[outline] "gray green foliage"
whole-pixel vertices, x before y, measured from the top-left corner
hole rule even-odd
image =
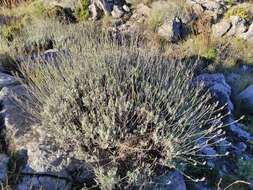
[[[216,103],[211,103],[211,98],[208,92],[204,93],[201,85],[192,86],[191,81],[194,72],[181,62],[169,61],[154,52],[150,52],[138,47],[136,42],[116,41],[99,32],[90,26],[85,25],[77,28],[71,27],[69,34],[75,31],[75,36],[71,36],[66,43],[69,53],[59,54],[55,61],[43,63],[30,62],[21,67],[26,86],[30,93],[29,101],[27,107],[32,119],[44,127],[53,138],[57,142],[67,150],[78,148],[78,152],[83,158],[96,176],[95,180],[100,189],[131,188],[145,186],[152,182],[153,177],[162,175],[170,169],[177,169],[183,171],[185,164],[203,164],[198,159],[202,157],[201,150],[220,137],[222,125],[221,120],[222,116],[218,113],[223,108],[218,108]]]

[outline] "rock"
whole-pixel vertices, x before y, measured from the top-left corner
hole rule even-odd
[[[17,81],[13,76],[0,72],[0,88],[3,88],[5,86],[11,86],[19,83]]]
[[[240,37],[247,29],[246,20],[238,16],[231,16],[229,19],[231,23],[232,27],[230,29],[226,34],[228,36],[233,36]]]
[[[222,0],[187,0],[186,3],[187,4],[192,7],[193,11],[198,15],[202,14],[203,13],[212,17],[214,21],[217,21],[220,16],[223,15],[226,9],[225,2]]]
[[[89,4],[89,10],[91,14],[92,18],[93,21],[94,19],[94,21],[98,19],[100,15],[97,7],[95,4],[91,4],[90,6]]]
[[[159,27],[158,30],[158,35],[163,38],[171,42],[176,42],[182,38],[183,34],[183,24],[180,18],[176,17],[171,20],[166,22]]]
[[[135,11],[134,9],[133,13],[129,19],[125,24],[123,24],[117,28],[121,33],[126,34],[134,34],[141,33],[143,34],[142,28],[141,26],[146,22],[148,17],[149,17],[151,12],[151,8],[147,6],[142,3],[141,3],[137,5]]]
[[[209,89],[209,91],[213,94],[213,98],[221,104],[221,105],[228,104],[227,109],[229,110],[226,110],[232,112],[234,108],[233,104],[230,99],[231,91],[231,87],[226,83],[224,75],[219,73],[217,74],[202,74],[196,77],[193,82],[196,83],[202,83],[204,87],[205,88]]]
[[[251,31],[248,32],[250,33],[245,33],[247,30],[247,24],[246,20],[238,16],[232,16],[228,19],[222,20],[222,21],[212,26],[212,30],[213,34],[217,37],[228,36],[233,36],[241,38],[250,38],[246,36],[250,36]]]
[[[231,23],[227,21],[223,21],[221,22],[220,22],[212,26],[212,30],[213,34],[217,37],[221,37],[225,35],[230,29],[232,25],[231,24]]]
[[[250,114],[253,115],[253,84],[251,85],[244,90],[238,95],[237,99],[241,109],[245,111],[245,112]]]
[[[251,74],[253,71],[253,70],[252,66],[243,64],[241,65],[240,66],[238,70],[239,71],[243,73],[247,73]]]
[[[127,13],[128,11],[127,6],[125,6],[125,1],[123,0],[114,0],[116,1],[108,0],[91,0],[89,8],[92,15],[92,19],[95,20],[97,19],[102,15],[100,14],[111,15],[115,18],[120,18],[122,15],[123,17],[124,11],[122,10],[124,10],[125,8]],[[123,8],[123,5],[124,7],[124,9]]]
[[[8,168],[9,161],[9,157],[4,154],[0,154],[0,185],[7,182]]]
[[[4,123],[8,137],[11,137],[9,144],[9,149],[14,149],[11,147],[15,147],[15,151],[22,152],[21,160],[24,165],[23,169],[21,171],[23,174],[19,184],[17,185],[16,190],[28,190],[31,184],[36,189],[42,188],[46,190],[57,189],[70,189],[73,182],[77,181],[82,183],[90,181],[91,175],[83,162],[78,160],[78,157],[73,147],[67,151],[62,149],[54,144],[54,143],[43,129],[38,126],[33,125],[28,116],[17,104],[12,97],[16,96],[25,101],[26,97],[28,94],[23,86],[18,85],[16,86],[8,86],[3,88],[0,92],[0,100],[2,104],[3,111],[1,113],[4,117]]]
[[[26,190],[33,189],[38,190],[43,188],[43,190],[45,189],[46,190],[67,190],[71,189],[71,184],[68,185],[65,180],[57,179],[57,177],[54,178],[56,179],[52,179],[52,177],[43,177],[45,176],[38,177],[34,176],[27,176],[23,177],[21,181],[15,188],[15,190]]]
[[[131,11],[129,7],[127,5],[123,5],[122,9],[127,12],[130,12]]]
[[[237,156],[241,155],[242,153],[246,151],[247,147],[247,145],[245,144],[246,143],[241,142],[237,143],[234,147],[235,147],[235,151]]]
[[[186,185],[183,176],[177,171],[171,171],[173,172],[169,172],[158,179],[154,179],[154,185],[151,185],[150,189],[168,190],[186,190]]]
[[[253,42],[253,24],[252,22],[247,31],[247,32],[244,33],[240,35],[241,38],[247,41],[252,42]]]
[[[16,147],[17,150],[26,150],[26,155],[21,157],[27,160],[21,160],[24,162],[24,166],[22,170],[23,177],[21,178],[20,182],[15,190],[25,190],[32,185],[36,189],[42,188],[46,190],[56,189],[57,190],[67,190],[71,189],[72,184],[76,182],[84,183],[91,179],[90,174],[85,166],[84,163],[74,159],[74,154],[70,152],[65,152],[48,140],[46,140],[46,134],[37,126],[33,126],[33,128],[25,134],[23,138],[18,138],[18,143]]]
[[[114,4],[113,9],[111,13],[112,17],[115,18],[121,18],[124,14],[124,12],[119,6],[115,5]]]
[[[241,125],[243,125],[238,123],[234,123],[231,122],[235,122],[234,121],[230,119],[230,121],[228,121],[228,123],[233,123],[232,124],[229,125],[228,128],[228,130],[233,134],[230,136],[235,137],[236,137],[245,142],[251,142],[249,141],[253,140],[252,135],[251,137],[250,133],[247,132],[241,128]]]
[[[29,123],[26,118],[26,114],[21,110],[22,109],[17,107],[17,102],[13,101],[13,97],[20,97],[20,98],[26,94],[25,89],[25,88],[20,85],[16,86],[10,86],[2,88],[0,92],[0,100],[2,104],[2,109],[1,113],[4,117],[4,124],[8,133],[11,133],[12,138],[13,141],[17,140],[19,136],[23,136],[28,128],[29,128]],[[15,136],[12,135],[16,134],[15,135]]]
[[[105,0],[91,0],[90,3],[89,9],[91,13],[92,17],[93,20],[97,20],[101,15],[101,14],[110,15],[113,8],[113,5],[112,5]]]

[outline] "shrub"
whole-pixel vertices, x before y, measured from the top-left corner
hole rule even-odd
[[[201,150],[210,144],[214,143],[222,133],[222,125],[221,121],[222,117],[218,112],[223,108],[218,108],[216,103],[211,103],[211,98],[208,92],[204,93],[201,85],[192,85],[191,80],[193,76],[192,70],[182,63],[169,61],[153,52],[146,51],[130,42],[124,43],[123,39],[117,42],[96,30],[91,30],[89,26],[85,25],[81,28],[72,28],[76,33],[72,35],[77,39],[72,39],[68,44],[70,55],[59,55],[59,59],[45,64],[38,64],[31,62],[27,65],[20,66],[25,80],[24,84],[30,93],[28,105],[22,104],[32,116],[31,119],[41,125],[59,145],[66,149],[77,149],[79,155],[83,157],[94,173],[97,186],[101,189],[109,189],[143,187],[150,186],[154,177],[163,175],[171,169],[177,169],[183,172],[185,164],[203,164]],[[40,72],[38,80],[35,74],[31,75],[35,69]]]
[[[212,48],[210,48],[203,54],[203,58],[204,56],[207,60],[214,61],[217,55],[217,53],[216,49]]]
[[[13,20],[2,28],[1,33],[1,34],[3,37],[5,39],[9,41],[12,41],[15,35],[17,35],[21,30],[23,26],[22,22],[19,21],[21,20],[17,20],[15,19]]]
[[[75,11],[75,15],[79,21],[86,20],[89,18],[89,0],[80,0],[80,2],[78,6],[76,6]]]

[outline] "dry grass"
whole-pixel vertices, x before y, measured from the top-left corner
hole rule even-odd
[[[7,8],[11,8],[16,7],[16,6],[21,4],[21,3],[30,1],[32,0],[0,0],[0,6],[7,7]]]

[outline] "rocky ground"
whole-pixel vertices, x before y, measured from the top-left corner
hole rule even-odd
[[[213,147],[207,147],[202,150],[203,155],[221,155],[213,158],[209,158],[207,162],[208,172],[200,169],[201,174],[207,178],[203,181],[193,182],[188,180],[186,176],[177,171],[171,172],[161,180],[168,183],[158,189],[179,190],[193,189],[200,190],[208,190],[215,189],[212,185],[212,177],[231,180],[232,176],[238,176],[248,183],[241,188],[253,189],[253,124],[252,120],[253,116],[253,54],[249,51],[246,62],[239,57],[236,61],[238,65],[226,70],[215,69],[210,71],[209,67],[223,61],[221,56],[220,60],[209,59],[205,56],[201,57],[208,66],[199,72],[192,83],[202,81],[204,85],[212,94],[214,99],[225,105],[227,110],[230,114],[223,119],[227,125],[225,138]],[[23,87],[4,65],[0,72],[0,115],[1,149],[3,150],[0,156],[0,182],[5,184],[10,175],[19,174],[18,180],[13,189],[20,190],[37,189],[42,187],[46,190],[59,189],[72,189],[84,183],[89,183],[92,177],[88,169],[84,167],[84,163],[76,157],[73,152],[65,152],[48,142],[47,135],[38,127],[32,125],[24,119],[24,112],[17,104],[12,95],[21,97],[26,93]],[[161,6],[156,2],[151,3],[137,2],[91,0],[89,7],[91,21],[100,24],[104,22],[102,15],[109,15],[110,19],[106,26],[113,35],[123,35],[142,34],[149,43],[150,36],[159,36],[159,42],[164,41],[172,47],[172,51],[178,50],[182,44],[194,35],[199,35],[206,32],[205,28],[209,27],[208,33],[220,41],[234,38],[243,40],[243,43],[253,43],[253,1],[247,1],[243,2],[235,0],[228,1],[224,0],[186,0],[182,6],[186,6],[189,11],[178,14],[178,11],[159,20],[159,24],[155,24],[155,28],[144,27],[150,22],[151,17],[157,14],[153,12],[166,6],[167,1],[160,1]],[[55,1],[43,1],[43,3],[62,7],[62,9],[74,9],[75,4],[71,1],[67,2]],[[59,50],[52,47],[41,53],[44,60],[56,55]],[[250,173],[245,176],[239,175],[241,169],[238,160],[250,163],[247,169]],[[4,27],[6,20],[0,20],[0,28]],[[63,19],[70,20],[67,12]],[[218,44],[213,50],[220,51]],[[246,119],[240,119],[242,115],[246,115]],[[198,24],[204,25],[202,29]],[[196,53],[198,57],[203,56]],[[248,51],[243,49],[240,51]]]

